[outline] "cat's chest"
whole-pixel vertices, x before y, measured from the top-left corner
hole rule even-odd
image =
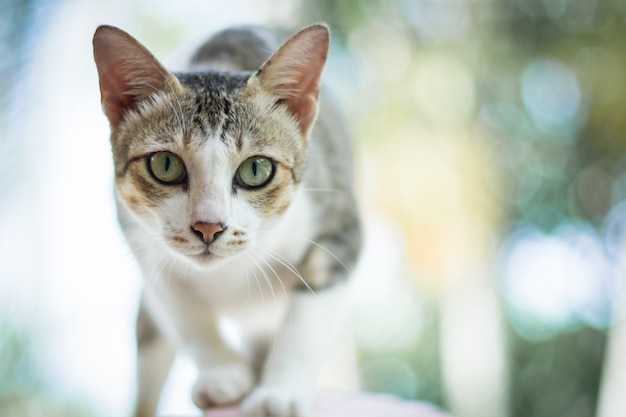
[[[288,289],[295,281],[296,277],[283,265],[268,259],[257,258],[253,262],[249,259],[242,259],[230,265],[226,265],[223,270],[216,270],[208,274],[200,274],[196,276],[189,277],[184,284],[184,290],[201,299],[212,307],[222,311],[239,310],[255,304],[274,301],[284,298],[287,294]]]
[[[244,255],[210,271],[188,270],[182,276],[178,268],[164,268],[156,279],[146,281],[144,289],[145,296],[150,299],[149,303],[164,311],[177,312],[188,309],[205,311],[215,314],[237,317],[260,308],[264,310],[274,305],[281,305],[288,298],[289,288],[303,278],[300,273],[296,264],[286,258],[253,256],[248,257]]]

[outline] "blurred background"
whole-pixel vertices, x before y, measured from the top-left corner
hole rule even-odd
[[[355,138],[358,191],[367,228],[367,246],[360,270],[351,325],[358,350],[359,378],[363,390],[434,403],[458,417],[618,417],[626,414],[626,329],[623,325],[626,219],[626,3],[620,0],[257,0],[0,0],[0,416],[122,416],[129,412],[134,390],[134,321],[141,279],[115,222],[107,122],[100,109],[98,83],[90,44],[97,24],[113,24],[126,29],[164,61],[184,42],[233,23],[260,23],[295,29],[317,21],[327,21],[334,31],[332,54],[324,76],[329,91],[340,104]],[[169,413],[190,411],[185,384],[172,383],[162,409]],[[179,378],[189,380],[194,370],[183,363],[178,367]]]

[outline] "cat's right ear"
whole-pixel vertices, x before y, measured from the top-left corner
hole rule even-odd
[[[94,57],[99,75],[102,105],[113,131],[117,129],[128,111],[135,108],[139,102],[160,91],[180,88],[178,80],[163,67],[145,47],[127,33],[113,26],[99,26],[96,31],[93,39]]]
[[[302,134],[307,136],[317,116],[320,82],[322,71],[327,60],[330,38],[329,28],[322,24],[316,24],[302,30],[288,40],[273,54],[268,59],[249,81],[249,85],[257,83],[264,89],[279,99],[279,101],[287,107],[298,123]]]

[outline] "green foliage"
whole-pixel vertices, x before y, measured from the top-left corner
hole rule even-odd
[[[510,333],[511,347],[512,378],[511,395],[512,417],[549,417],[560,416],[591,417],[595,415],[606,337],[605,333],[589,328],[584,328],[576,331],[559,334],[547,341],[538,343],[528,342],[514,333]]]

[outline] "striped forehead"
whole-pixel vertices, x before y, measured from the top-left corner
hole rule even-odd
[[[227,73],[208,72],[177,75],[183,88],[175,92],[163,92],[154,96],[140,111],[133,116],[123,142],[127,143],[131,149],[127,155],[131,157],[161,150],[168,150],[174,152],[200,152],[208,142],[218,142],[236,152],[265,152],[273,148],[289,148],[294,145],[282,129],[281,120],[274,120],[272,114],[275,109],[272,105],[264,102],[259,104],[244,93],[250,73]]]
[[[237,99],[240,91],[244,88],[249,75],[213,73],[194,73],[177,75],[186,91],[185,103],[186,107],[185,111],[187,118],[191,126],[187,128],[197,130],[207,139],[212,136],[212,132],[219,130],[226,132],[230,131],[230,126],[234,121],[235,107],[239,104]]]
[[[135,142],[137,146],[157,147],[161,146],[190,147],[199,146],[204,142],[214,139],[226,142],[228,136],[233,136],[232,131],[241,129],[245,114],[239,93],[246,83],[247,75],[208,73],[177,74],[184,91],[173,93],[163,92],[152,97],[151,101],[145,102],[137,114],[133,115],[129,135],[130,139],[144,137],[143,143]]]

